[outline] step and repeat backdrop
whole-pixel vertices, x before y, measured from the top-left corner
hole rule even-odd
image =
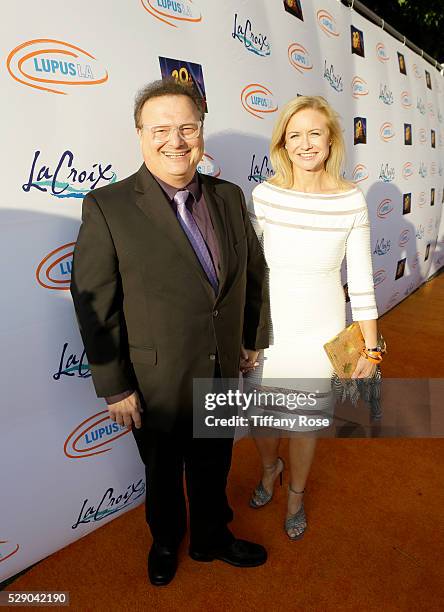
[[[131,433],[108,420],[105,402],[95,396],[68,289],[73,249],[80,222],[82,198],[92,189],[124,178],[138,169],[141,159],[132,117],[134,94],[145,82],[171,75],[183,82],[194,83],[206,100],[206,149],[198,171],[239,183],[249,198],[252,188],[272,174],[267,147],[275,119],[286,101],[299,94],[321,94],[329,100],[341,116],[347,147],[346,176],[360,186],[367,198],[371,216],[374,277],[380,314],[395,306],[444,264],[443,179],[444,79],[430,64],[380,29],[337,1],[261,0],[128,0],[122,4],[99,0],[78,0],[74,3],[43,0],[37,3],[7,3],[2,9],[0,59],[2,188],[0,194],[1,339],[0,518],[0,582],[142,502],[145,490],[143,471]]]

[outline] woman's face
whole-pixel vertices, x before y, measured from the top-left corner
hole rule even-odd
[[[323,113],[313,109],[304,109],[295,113],[288,123],[286,131],[285,142],[285,147],[295,170],[298,169],[305,171],[318,171],[324,169],[330,150],[330,137],[327,125],[327,119]]]

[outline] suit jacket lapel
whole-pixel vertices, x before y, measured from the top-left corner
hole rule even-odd
[[[188,259],[189,263],[196,272],[204,285],[208,293],[214,298],[214,292],[198,259],[193,248],[178,221],[171,206],[168,201],[166,196],[158,183],[151,175],[143,163],[136,176],[136,182],[135,186],[136,196],[136,204],[147,217],[154,223],[160,231],[164,233],[169,242],[175,245],[180,253]]]
[[[219,246],[220,260],[219,289],[218,296],[220,296],[227,278],[228,260],[228,242],[226,216],[226,206],[223,198],[218,195],[214,188],[214,183],[209,180],[205,175],[200,175],[202,188],[205,199]]]

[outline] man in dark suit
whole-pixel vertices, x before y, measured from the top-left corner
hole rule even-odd
[[[202,101],[193,89],[170,81],[159,81],[146,86],[137,96],[134,115],[144,161],[138,172],[128,178],[91,192],[84,200],[81,226],[74,254],[71,291],[97,394],[106,398],[111,418],[123,426],[131,426],[146,470],[147,489],[146,516],[154,540],[148,558],[148,574],[153,585],[168,584],[176,573],[178,548],[186,530],[186,510],[183,483],[184,466],[190,513],[190,556],[198,562],[219,559],[239,567],[260,565],[267,560],[263,546],[235,538],[226,525],[233,517],[225,492],[232,451],[232,438],[193,438],[193,378],[237,378],[240,370],[253,369],[258,350],[268,346],[269,303],[265,277],[266,266],[259,243],[249,221],[241,188],[231,183],[195,172],[204,150]]]

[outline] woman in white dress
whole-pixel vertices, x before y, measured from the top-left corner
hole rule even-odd
[[[367,377],[374,374],[375,364],[368,358],[378,353],[376,320],[378,316],[374,292],[368,212],[363,194],[355,185],[344,180],[342,174],[345,147],[337,115],[324,98],[301,96],[291,100],[283,109],[272,134],[270,156],[275,173],[272,178],[256,187],[253,192],[250,215],[257,234],[262,243],[269,270],[270,293],[273,336],[272,346],[258,357],[261,380],[280,379],[283,387],[292,388],[292,384],[281,379],[316,379],[316,391],[324,383],[323,391],[331,391],[330,380],[333,370],[322,346],[345,328],[345,298],[341,280],[341,263],[346,255],[348,286],[353,318],[359,322],[365,340],[366,352],[360,358],[353,377]],[[316,445],[315,433],[304,435],[289,436],[289,490],[285,530],[290,540],[300,539],[306,528],[303,496]],[[274,481],[284,470],[284,463],[278,454],[279,436],[265,437],[257,435],[255,441],[262,460],[263,475],[250,500],[250,507],[260,508],[272,499]]]

